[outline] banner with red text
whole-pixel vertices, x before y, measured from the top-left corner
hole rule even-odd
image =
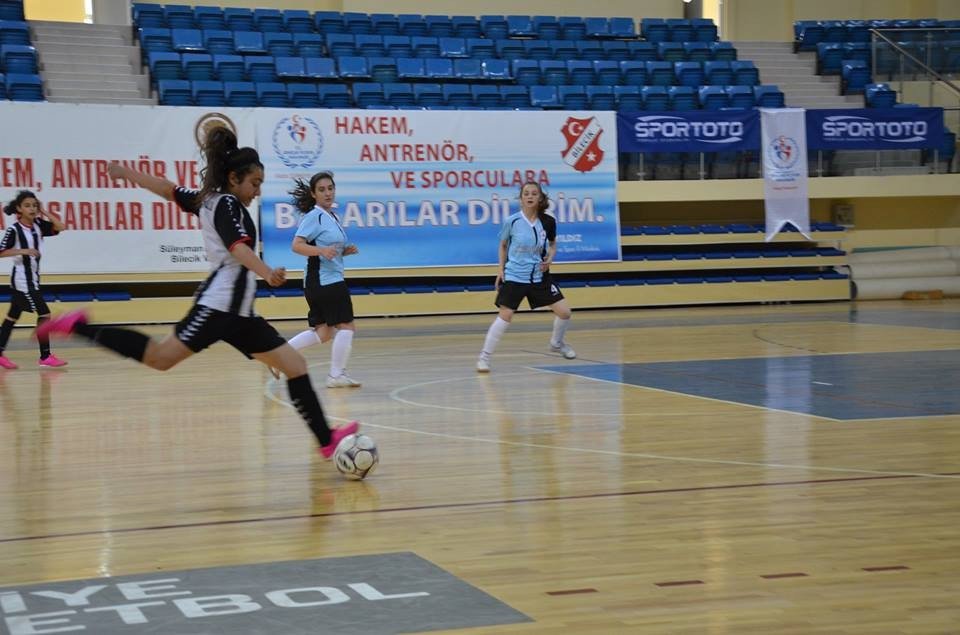
[[[318,170],[334,171],[337,190],[337,211],[351,243],[358,245],[359,253],[346,259],[348,269],[496,264],[498,255],[498,234],[502,221],[519,210],[518,192],[526,179],[540,183],[551,199],[550,213],[558,219],[557,262],[620,260],[619,217],[616,194],[617,158],[615,113],[610,112],[522,111],[363,111],[259,109],[257,113],[258,146],[267,171],[262,191],[261,221],[265,260],[273,266],[304,269],[305,259],[289,250],[301,214],[292,206],[288,193],[297,177],[307,180]]]
[[[198,188],[200,154],[197,140],[212,123],[228,123],[237,133],[242,145],[255,145],[253,109],[219,109],[218,113],[205,108],[127,106],[8,102],[0,110],[0,199],[8,203],[21,188],[34,191],[46,209],[59,215],[68,226],[64,234],[46,240],[42,256],[42,273],[91,273],[205,271],[209,269],[195,218],[145,190],[124,182],[114,182],[105,171],[111,161],[119,161],[191,188]],[[0,215],[0,230],[15,221],[15,217]],[[0,273],[9,272],[10,258],[0,259]],[[258,213],[255,202],[250,212],[256,220]]]

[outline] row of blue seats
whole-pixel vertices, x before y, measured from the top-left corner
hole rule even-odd
[[[7,99],[17,101],[45,101],[42,79],[38,74],[31,74],[9,73],[5,75],[0,73],[0,99]]]
[[[684,284],[697,284],[800,281],[849,279],[847,275],[836,271],[793,271],[795,272],[759,273],[740,272],[736,273],[719,272],[712,274],[671,274],[636,276],[626,276],[602,279],[561,279],[557,282],[561,288],[594,288],[624,286]],[[409,283],[364,285],[350,284],[350,295],[391,295],[409,293],[429,293],[494,292],[494,284],[487,282],[477,283],[446,283],[424,284]],[[261,298],[274,297],[300,297],[304,292],[299,288],[282,288],[272,289],[262,288],[257,290],[257,296]]]
[[[873,52],[870,44],[856,43],[819,43],[817,47],[817,66],[818,74],[837,74],[841,72],[843,63],[849,60],[859,60],[875,67],[878,73],[890,74],[899,73],[901,68],[901,54],[888,44],[880,44],[876,50],[876,60],[873,59]],[[960,40],[948,40],[935,43],[897,42],[897,45],[917,59],[927,64],[934,70],[941,73],[953,73],[960,72]],[[915,73],[914,63],[906,57],[903,61],[903,69],[905,73]]]
[[[960,30],[960,20],[915,19],[902,19],[898,20],[802,20],[794,22],[794,50],[814,50],[818,43],[871,42],[871,29],[881,30],[884,35],[893,39],[912,40],[925,37],[924,30],[937,29]]]
[[[134,25],[142,27],[221,29],[260,31],[284,31],[304,33],[341,33],[420,36],[421,35],[503,38],[514,37],[565,37],[576,40],[584,38],[637,38],[637,33],[633,17],[573,17],[505,15],[460,16],[374,13],[319,11],[312,14],[304,10],[257,9],[206,7],[192,7],[185,5],[151,5],[134,3],[132,7]],[[715,40],[716,26],[712,30]]]
[[[705,86],[698,89],[684,86],[531,86],[476,84],[402,83],[356,83],[350,88],[342,84],[322,84],[263,82],[226,82],[199,80],[161,80],[158,84],[160,103],[166,105],[321,108],[420,108],[543,109],[649,111],[716,110],[729,108],[784,107],[784,94],[774,86]]]
[[[737,223],[723,225],[717,224],[654,226],[650,225],[632,226],[621,226],[621,235],[627,236],[632,235],[672,235],[721,234],[753,234],[765,232],[765,224]],[[841,232],[845,231],[843,227],[831,222],[811,222],[811,230],[819,232]],[[784,231],[798,233],[795,228],[789,226]]]
[[[349,80],[371,80],[381,82],[412,81],[478,81],[513,82],[523,85],[682,85],[696,87],[704,85],[731,85],[754,86],[760,83],[759,71],[750,61],[718,62],[647,62],[520,60],[508,64],[505,60],[490,60],[427,58],[366,58],[362,57],[320,58],[154,53],[147,58],[152,80],[177,79],[264,82],[298,80],[323,81]]]
[[[140,28],[138,38],[143,52],[206,52],[214,54],[270,54],[280,56],[366,56],[478,58],[582,59],[696,61],[737,59],[737,51],[730,42],[691,42],[601,41],[556,39],[520,40],[494,40],[483,38],[326,34],[153,28]]]

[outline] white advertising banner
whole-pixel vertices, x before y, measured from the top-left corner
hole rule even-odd
[[[807,149],[805,119],[805,110],[798,108],[760,109],[766,224],[766,242],[770,240],[789,223],[809,239],[810,232]]]
[[[133,184],[108,178],[106,169],[115,160],[190,188],[199,188],[200,153],[197,139],[215,122],[227,122],[238,134],[240,146],[256,144],[252,109],[220,108],[216,113],[206,108],[21,103],[11,102],[0,104],[0,201],[10,202],[22,188],[35,192],[44,208],[60,216],[68,230],[44,243],[42,273],[94,273],[207,271],[208,267],[195,217],[180,211],[178,207]],[[0,275],[10,271],[10,258],[0,259]],[[0,232],[16,218],[0,214]],[[251,215],[259,218],[255,202]]]

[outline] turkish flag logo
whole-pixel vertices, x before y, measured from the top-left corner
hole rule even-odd
[[[561,153],[563,158],[564,162],[580,172],[587,172],[599,165],[603,158],[604,153],[599,144],[603,130],[596,118],[582,119],[571,117],[567,119],[562,129],[567,145],[566,149]]]

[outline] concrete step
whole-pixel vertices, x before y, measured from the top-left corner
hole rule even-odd
[[[48,96],[48,102],[67,103],[89,103],[106,104],[129,105],[141,105],[146,106],[153,105],[157,105],[157,100],[153,98],[133,98],[89,97],[82,97],[64,96],[60,97]]]
[[[38,47],[77,46],[97,46],[102,47],[125,46],[130,46],[129,42],[118,36],[104,36],[100,37],[84,36],[68,36],[43,34],[33,37],[33,44]]]
[[[149,78],[144,74],[118,73],[111,74],[99,72],[68,72],[46,70],[43,75],[45,80],[52,81],[82,81],[86,82],[113,81],[126,81],[145,82],[149,83]]]
[[[139,59],[126,55],[116,55],[108,54],[98,55],[85,53],[72,55],[64,53],[52,53],[41,52],[39,58],[41,63],[45,66],[53,66],[65,64],[83,64],[89,66],[110,66],[125,65],[132,69],[135,61],[139,67]]]
[[[148,87],[148,82],[141,83],[134,77],[130,77],[111,80],[104,78],[97,80],[74,80],[52,79],[48,77],[44,77],[46,85],[51,91],[62,92],[73,90],[134,90],[144,95],[148,94],[144,89]]]
[[[44,63],[44,75],[48,72],[57,73],[73,73],[92,74],[101,73],[104,75],[130,75],[135,74],[133,68],[129,63],[121,64],[92,64],[82,61],[69,62]],[[139,64],[136,69],[139,71]]]
[[[121,100],[142,99],[147,97],[135,89],[125,90],[111,90],[107,89],[99,90],[91,87],[91,88],[80,90],[76,89],[60,90],[48,87],[48,95],[52,97],[65,98],[108,98]]]

